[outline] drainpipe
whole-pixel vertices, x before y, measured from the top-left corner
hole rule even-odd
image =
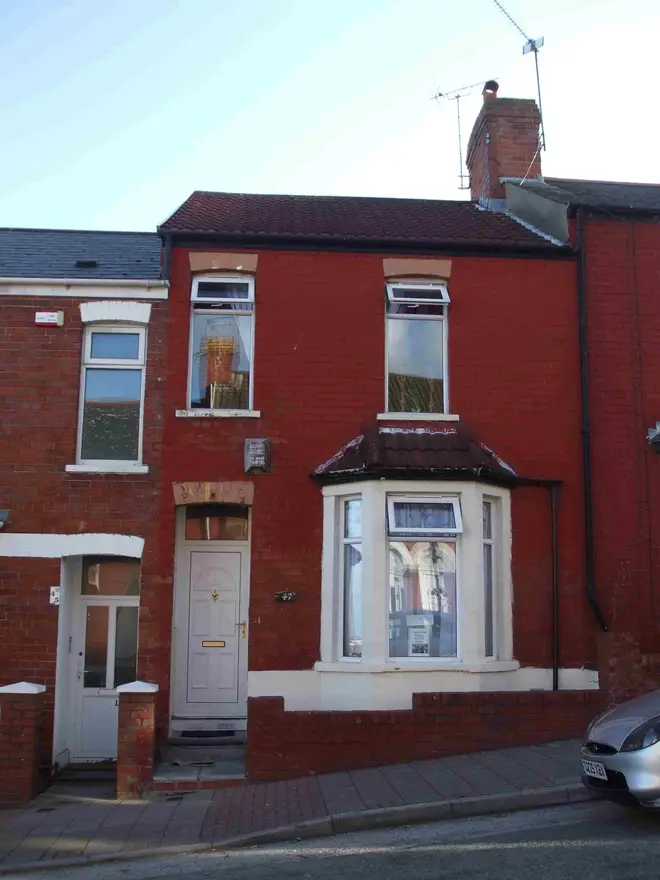
[[[585,520],[585,566],[587,597],[598,622],[604,632],[609,630],[595,593],[593,539],[593,506],[590,429],[588,370],[586,280],[586,257],[584,245],[584,211],[578,207],[576,214],[578,263],[578,301],[579,335],[581,382],[581,426],[583,457],[583,477]]]
[[[558,487],[555,483],[549,486],[550,494],[551,529],[552,559],[552,660],[552,689],[556,692],[559,688],[559,569],[558,527],[557,508],[557,497]]]

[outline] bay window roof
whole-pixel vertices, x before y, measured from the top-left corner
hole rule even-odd
[[[369,426],[363,433],[349,442],[333,456],[314,470],[312,476],[319,485],[324,485],[378,478],[399,479],[439,478],[446,479],[471,479],[511,486],[522,481],[518,474],[464,426],[438,429],[397,428]]]

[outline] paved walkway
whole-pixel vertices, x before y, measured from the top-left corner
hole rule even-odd
[[[563,741],[535,747],[520,747],[272,783],[262,783],[212,791],[173,795],[155,794],[147,801],[116,801],[109,786],[55,785],[24,809],[0,812],[0,873],[38,860],[41,864],[74,857],[112,857],[137,851],[221,845],[246,835],[272,831],[277,838],[330,833],[357,828],[507,809],[541,798],[541,802],[568,800],[567,787],[579,783],[578,741]],[[541,794],[529,796],[530,789]]]

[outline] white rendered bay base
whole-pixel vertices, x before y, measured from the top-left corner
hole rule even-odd
[[[412,708],[413,693],[466,692],[516,692],[552,690],[552,669],[528,667],[516,668],[517,664],[509,662],[497,671],[498,663],[494,664],[491,671],[471,671],[467,668],[438,671],[397,671],[393,669],[387,672],[303,670],[299,671],[249,671],[248,676],[248,697],[283,697],[286,711],[406,710]],[[597,671],[588,669],[566,668],[559,670],[559,690],[595,690],[599,688]]]

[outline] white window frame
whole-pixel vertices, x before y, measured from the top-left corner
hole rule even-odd
[[[252,276],[237,274],[200,274],[193,277],[191,293],[191,301],[195,303],[236,303],[241,304],[250,303],[254,303],[254,277]],[[248,288],[248,294],[247,298],[220,296],[215,297],[199,296],[198,291],[199,283],[238,283],[247,284]]]
[[[442,485],[421,481],[371,481],[323,487],[324,503],[321,635],[321,659],[315,666],[316,671],[345,673],[462,671],[469,672],[498,672],[516,670],[519,665],[513,658],[513,617],[511,571],[511,511],[510,490],[471,481],[443,481]],[[460,535],[444,534],[448,540],[457,544],[456,584],[457,656],[453,658],[419,657],[389,657],[389,607],[387,591],[383,585],[389,583],[389,540],[398,537],[388,532],[388,502],[390,496],[428,500],[449,498],[460,501],[463,531]],[[343,502],[359,497],[362,501],[362,658],[343,657],[344,620]],[[485,587],[483,565],[482,503],[484,499],[496,502],[497,537],[494,554],[494,616],[497,621],[496,655],[492,657],[485,656]]]
[[[415,420],[426,415],[431,418],[444,417],[450,414],[448,340],[448,306],[450,301],[447,283],[422,281],[414,279],[386,283],[387,302],[410,305],[442,305],[442,313],[437,315],[391,314],[385,308],[385,398],[384,417],[392,416],[396,419],[401,419],[409,415]],[[443,406],[442,413],[404,413],[398,410],[390,410],[389,397],[389,359],[388,322],[397,320],[428,321],[442,321],[442,360]],[[404,297],[399,293],[403,289],[435,290],[438,294],[437,298],[421,298],[417,300],[410,297]]]
[[[362,506],[362,497],[358,494],[344,496],[341,500],[339,511],[339,556],[340,582],[337,592],[337,603],[339,611],[338,618],[338,634],[340,641],[338,652],[343,661],[351,663],[360,663],[361,657],[352,657],[346,654],[344,648],[344,640],[346,589],[345,579],[346,567],[346,545],[359,545],[361,553],[362,551],[363,536],[362,529],[359,537],[346,537],[346,507],[348,501],[358,501]]]
[[[445,305],[450,303],[448,288],[446,283],[432,282],[406,281],[387,282],[386,289],[389,302],[412,304],[441,304]],[[415,290],[436,292],[437,296],[432,298],[428,297],[423,297],[417,298],[403,295],[403,290]]]
[[[490,538],[483,533],[483,518],[482,522],[482,546],[491,546],[492,604],[492,654],[484,652],[487,659],[497,659],[499,655],[498,641],[498,632],[500,628],[499,619],[498,588],[498,577],[499,561],[497,557],[497,547],[499,535],[500,509],[499,498],[484,494],[482,501],[483,505],[488,504],[490,508]],[[485,564],[484,566],[483,578],[484,590],[484,602],[486,597]],[[486,639],[485,626],[486,618],[484,609],[484,645]]]
[[[193,277],[191,292],[191,309],[189,327],[189,344],[186,401],[186,410],[177,412],[192,416],[196,414],[206,414],[231,417],[251,416],[258,415],[253,411],[255,366],[255,280],[253,276],[235,274],[200,274]],[[194,315],[218,315],[223,313],[212,308],[214,304],[250,305],[251,309],[234,312],[228,311],[223,314],[249,315],[251,319],[250,336],[250,375],[248,401],[248,408],[243,410],[231,409],[192,408],[192,381],[194,333],[193,334]],[[198,287],[200,282],[232,283],[239,282],[248,284],[248,298],[224,297],[198,297]],[[204,304],[211,306],[208,310],[203,308]]]
[[[460,503],[460,499],[456,496],[423,495],[419,496],[387,494],[388,522],[388,532],[392,537],[401,536],[454,536],[463,533],[463,526]],[[395,505],[400,503],[421,504],[441,504],[450,505],[453,509],[455,526],[442,529],[432,528],[408,528],[395,526]]]
[[[91,324],[84,328],[83,352],[81,370],[78,417],[76,467],[96,469],[109,472],[133,468],[142,468],[146,374],[146,328],[142,326]],[[137,455],[135,459],[96,459],[82,458],[85,391],[87,369],[139,369],[141,373],[140,392],[140,402]],[[110,333],[139,335],[138,358],[91,358],[92,333]]]

